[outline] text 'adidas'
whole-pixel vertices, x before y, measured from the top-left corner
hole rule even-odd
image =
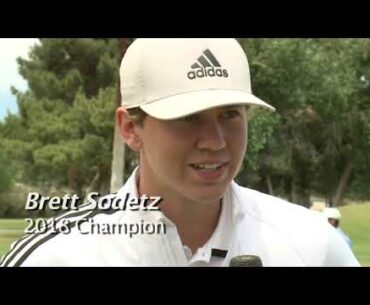
[[[220,64],[218,61],[209,49],[208,49],[203,52],[203,53],[191,67],[192,71],[189,71],[187,75],[189,79],[201,78],[206,77],[228,77],[228,72],[226,69],[222,69]]]

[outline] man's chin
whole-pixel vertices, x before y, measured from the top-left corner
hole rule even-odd
[[[198,192],[191,197],[193,197],[193,201],[206,204],[212,204],[219,201],[223,198],[226,188],[224,189],[218,188],[215,190],[204,190],[200,192]]]

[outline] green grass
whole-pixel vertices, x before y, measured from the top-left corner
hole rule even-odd
[[[342,212],[341,226],[343,230],[351,239],[353,243],[353,251],[360,262],[362,266],[370,266],[370,203],[364,204],[351,204],[340,208],[341,214]],[[9,251],[10,244],[24,235],[24,228],[29,224],[23,219],[0,219],[0,257]]]
[[[370,202],[365,204],[355,204],[340,207],[340,209],[342,216],[340,223],[342,229],[351,239],[353,243],[353,251],[360,262],[362,266],[370,266]]]
[[[6,253],[10,250],[10,244],[18,239],[24,235],[24,231],[25,227],[29,224],[23,219],[0,219],[0,257]]]

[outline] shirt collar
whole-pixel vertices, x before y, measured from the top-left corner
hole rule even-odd
[[[136,167],[133,171],[131,175],[124,185],[118,190],[117,195],[117,196],[122,197],[123,197],[128,193],[138,197],[138,193],[137,184],[139,172],[139,167]]]
[[[213,257],[222,258],[226,256],[232,241],[232,237],[235,226],[235,222],[237,221],[240,210],[237,205],[238,201],[233,198],[233,193],[234,181],[229,185],[222,200],[222,208],[218,223],[215,230],[209,240],[200,248],[193,255],[189,262],[189,264],[199,261],[203,261],[209,263]],[[134,196],[138,196],[138,190],[137,185],[139,174],[139,167],[136,167],[132,174],[121,189],[117,193],[118,196],[125,196],[128,192]],[[155,213],[149,213],[145,212],[142,216],[151,217],[152,220],[165,222],[168,226],[176,226],[173,222],[165,216],[162,212],[159,211]]]
[[[235,224],[233,215],[235,211],[234,200],[232,200],[231,187],[229,187],[226,192],[222,200],[222,208],[218,223],[215,230],[210,238],[203,246],[204,247],[199,248],[190,261],[191,264],[197,261],[203,261],[209,263],[212,259],[217,258],[224,258],[228,251],[231,244],[231,241]]]

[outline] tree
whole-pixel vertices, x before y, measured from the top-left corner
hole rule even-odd
[[[346,186],[349,184],[352,171],[359,166],[355,161],[365,148],[363,138],[356,135],[354,130],[363,130],[365,126],[358,110],[366,107],[360,93],[359,62],[358,52],[363,41],[347,39],[340,40],[316,39],[250,39],[240,41],[249,55],[254,93],[275,106],[278,113],[265,118],[266,122],[259,128],[252,127],[255,123],[251,122],[249,155],[257,166],[253,167],[248,161],[243,174],[247,177],[254,176],[254,180],[249,180],[250,184],[265,191],[272,191],[275,187],[279,195],[287,196],[294,202],[308,205],[311,192],[322,193],[337,204],[342,200]]]
[[[21,132],[8,131],[7,139],[22,142],[24,149],[22,161],[25,165],[22,176],[24,180],[34,184],[45,184],[67,185],[80,195],[94,181],[94,189],[103,192],[107,192],[110,174],[110,165],[114,119],[117,72],[117,44],[115,40],[109,39],[41,39],[41,44],[34,47],[30,54],[30,60],[18,59],[20,73],[28,81],[29,89],[25,94],[13,89],[17,97],[20,112],[18,125]]]
[[[14,181],[13,178],[14,172],[14,168],[12,163],[10,157],[5,154],[4,151],[0,151],[0,169],[1,167],[0,176],[0,193],[9,190],[12,186]]]

